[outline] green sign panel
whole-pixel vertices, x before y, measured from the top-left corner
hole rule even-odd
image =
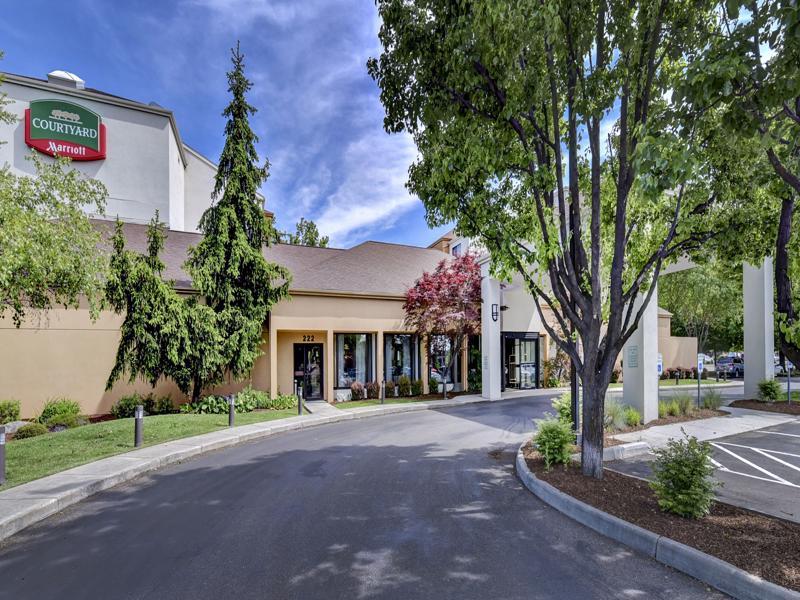
[[[77,160],[96,160],[105,158],[105,128],[98,114],[80,105],[65,100],[35,100],[30,102],[30,108],[26,110],[26,144],[50,156],[64,156]]]

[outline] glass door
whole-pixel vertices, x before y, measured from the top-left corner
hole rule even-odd
[[[503,343],[505,388],[528,389],[537,387],[538,377],[538,339],[528,339],[511,334],[504,334]]]
[[[297,384],[298,388],[302,390],[304,399],[310,400],[323,398],[323,357],[322,344],[298,344],[297,342],[294,346],[294,378]]]

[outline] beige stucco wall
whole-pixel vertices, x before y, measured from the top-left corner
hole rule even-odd
[[[117,382],[109,392],[105,390],[106,380],[113,366],[119,340],[122,317],[105,311],[92,323],[87,306],[76,309],[54,309],[40,319],[30,318],[17,330],[10,319],[0,319],[0,397],[21,400],[22,417],[33,417],[38,413],[46,400],[55,397],[68,397],[79,401],[87,414],[107,413],[116,400],[135,391],[145,394],[153,391],[159,395],[169,395],[177,402],[186,398],[170,381],[160,381],[154,389],[144,380],[131,384]],[[383,334],[404,332],[402,299],[307,296],[298,293],[290,300],[279,304],[270,317],[271,330],[264,332],[263,354],[255,363],[249,379],[241,382],[231,381],[209,392],[230,393],[250,384],[273,393],[291,393],[293,389],[293,342],[302,341],[302,335],[315,335],[315,342],[322,342],[325,357],[324,374],[325,400],[334,399],[334,354],[331,350],[335,333],[373,333],[376,337],[375,367],[376,379],[383,378]],[[427,371],[423,352],[421,376],[427,390]],[[271,347],[277,347],[277,353],[270,353]]]
[[[662,355],[664,369],[679,368],[691,369],[696,365],[698,349],[696,337],[685,337],[667,336],[669,337],[659,338],[659,351]]]
[[[186,398],[171,381],[161,380],[153,389],[148,382],[138,380],[131,385],[125,380],[117,382],[110,391],[105,391],[105,383],[114,363],[120,337],[119,328],[123,318],[108,311],[103,311],[95,322],[91,321],[88,309],[84,306],[78,309],[55,309],[40,318],[28,318],[18,330],[9,318],[0,320],[0,398],[20,400],[22,418],[35,417],[49,398],[64,397],[78,400],[86,414],[107,413],[116,400],[135,391],[144,394],[170,395],[176,403]],[[252,385],[261,389],[269,387],[268,353],[256,360],[252,374]],[[217,393],[229,393],[245,387],[251,381],[236,382],[231,380],[211,391]],[[261,350],[268,351],[265,343]]]

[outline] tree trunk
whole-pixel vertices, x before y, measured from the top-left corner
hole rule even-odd
[[[604,401],[607,388],[610,381],[610,373],[604,377],[602,370],[594,373],[586,372],[582,378],[583,390],[582,425],[582,445],[581,449],[582,469],[582,474],[602,480],[603,474]]]
[[[789,261],[788,246],[791,236],[791,231],[794,209],[794,200],[792,196],[788,196],[783,200],[776,243],[776,265],[775,274],[777,297],[777,309],[784,317],[789,324],[794,323],[796,318],[793,302],[791,283],[789,272]],[[784,334],[779,331],[780,347],[792,363],[796,365],[800,364],[800,347],[788,340]]]
[[[193,386],[192,393],[192,403],[199,401],[202,390],[202,384],[199,379],[195,379]]]

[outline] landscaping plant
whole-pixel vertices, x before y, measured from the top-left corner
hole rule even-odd
[[[412,395],[412,382],[410,378],[405,375],[401,375],[398,379],[397,383],[399,396],[407,397]]]
[[[432,273],[425,272],[406,293],[404,302],[405,326],[427,341],[425,345],[429,358],[429,364],[435,365],[434,356],[444,356],[443,364],[439,365],[442,383],[443,397],[447,397],[447,383],[455,361],[461,357],[463,345],[468,336],[480,333],[481,287],[481,272],[475,256],[469,253],[462,256],[441,260]]]
[[[626,424],[626,419],[625,408],[620,402],[615,399],[611,399],[605,402],[605,416],[604,425],[606,430],[611,431],[617,431],[623,429]]]
[[[414,397],[423,395],[423,384],[422,380],[418,379],[412,381],[411,384],[410,395]]]
[[[381,387],[379,382],[375,381],[366,384],[365,388],[366,394],[367,399],[379,399]]]
[[[130,395],[121,397],[111,408],[110,412],[116,418],[131,418],[135,416],[135,409],[137,405],[142,405],[145,415],[164,414],[168,414],[176,412],[173,402],[169,396],[165,396],[156,398],[152,392],[146,396],[141,396],[138,392]]]
[[[717,410],[722,404],[722,397],[721,393],[716,390],[707,390],[703,396],[702,400],[703,408],[713,410]]]
[[[624,418],[626,426],[630,428],[636,427],[640,424],[642,420],[640,412],[636,409],[630,406],[624,406]]]
[[[19,420],[20,414],[20,402],[17,400],[0,400],[0,425],[10,422]]]
[[[783,393],[783,392],[780,382],[773,379],[766,379],[759,382],[758,389],[759,399],[763,401],[774,402],[780,399]]]
[[[676,394],[673,398],[673,402],[677,405],[679,414],[684,416],[688,415],[692,412],[695,400],[687,393]]]
[[[555,418],[538,421],[537,431],[532,440],[534,446],[543,459],[546,469],[550,469],[552,464],[569,464],[571,453],[575,437],[570,425]]]
[[[653,464],[654,480],[649,484],[655,493],[661,510],[674,513],[685,517],[697,518],[708,514],[716,485],[711,477],[714,469],[710,460],[711,448],[710,443],[698,441],[695,436],[687,436],[684,431],[685,440],[671,439],[665,448],[653,450],[656,458]]]
[[[46,402],[38,419],[39,423],[45,423],[55,415],[68,414],[78,415],[80,412],[80,407],[79,403],[73,400],[65,398],[60,398],[56,399],[51,399]]]
[[[181,405],[180,410],[181,413],[207,414],[227,414],[229,410],[228,400],[225,396],[208,395],[195,402],[191,402]],[[243,413],[252,412],[256,407],[256,402],[253,398],[245,396],[241,398],[234,396],[234,411],[237,413]]]
[[[41,435],[46,434],[49,432],[48,428],[44,424],[36,422],[31,423],[20,427],[14,434],[14,440],[18,440],[35,437]]]
[[[556,412],[557,418],[561,421],[568,424],[572,424],[572,417],[571,394],[570,392],[565,392],[553,400],[551,405]]]
[[[658,406],[658,419],[665,419],[668,415],[668,411],[669,403],[665,401],[659,401]]]
[[[359,381],[355,381],[350,384],[351,396],[351,400],[354,401],[361,400],[365,398],[365,389],[363,384]]]
[[[46,420],[44,424],[50,431],[59,431],[65,429],[70,429],[88,424],[89,420],[85,417],[77,414],[69,413],[59,413],[53,415]]]

